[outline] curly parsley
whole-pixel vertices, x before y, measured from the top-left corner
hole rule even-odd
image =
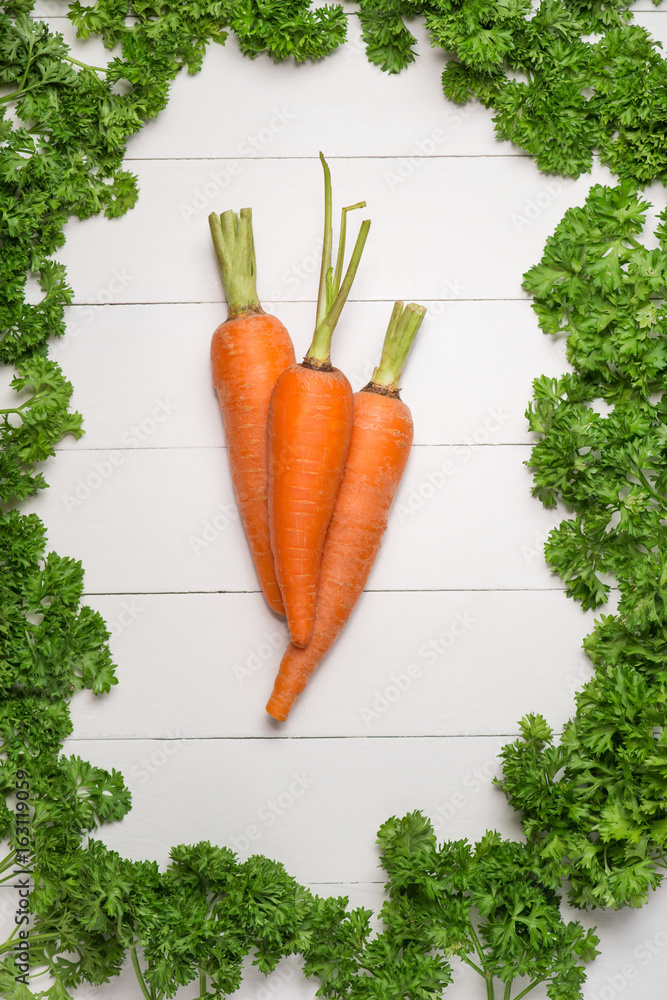
[[[567,337],[567,356],[574,370],[559,379],[539,378],[527,413],[530,427],[538,436],[530,462],[534,475],[534,492],[548,508],[562,502],[573,514],[552,531],[545,548],[546,559],[565,582],[568,594],[590,609],[605,604],[613,581],[620,588],[617,614],[603,615],[583,644],[595,667],[595,676],[576,697],[576,714],[565,727],[559,744],[541,716],[531,716],[522,721],[522,739],[504,749],[504,788],[512,804],[522,811],[525,831],[551,871],[552,884],[559,884],[563,874],[571,881],[570,900],[578,906],[640,906],[660,882],[667,859],[667,719],[667,601],[667,451],[667,213],[662,213],[657,233],[661,247],[648,250],[640,241],[649,205],[626,180],[616,187],[593,186],[583,207],[570,209],[546,244],[543,260],[524,276],[543,331]]]
[[[359,0],[359,16],[369,59],[391,73],[398,72],[414,60],[414,39],[403,19],[423,14],[432,45],[445,51],[448,60],[442,75],[443,93],[459,104],[474,98],[495,111],[494,122],[497,138],[512,142],[533,156],[541,171],[575,177],[590,170],[594,154],[617,175],[643,185],[657,178],[667,183],[667,124],[664,111],[667,88],[667,61],[660,55],[660,46],[645,29],[634,23],[625,0],[604,3],[599,0],[542,0],[538,6],[525,0]]]
[[[30,858],[35,880],[30,946],[34,967],[50,972],[54,985],[37,994],[16,977],[15,934],[0,946],[0,992],[12,1000],[41,996],[66,1000],[78,985],[107,983],[130,960],[145,1000],[159,1000],[196,981],[200,997],[221,999],[238,988],[246,954],[266,973],[285,955],[301,955],[325,998],[434,1000],[442,994],[457,958],[480,973],[490,999],[498,987],[516,1000],[542,982],[552,1000],[577,1000],[598,938],[560,916],[559,892],[566,877],[576,906],[642,904],[667,861],[667,739],[665,729],[667,626],[663,524],[665,509],[665,293],[667,218],[659,225],[660,250],[649,251],[639,243],[646,207],[632,184],[594,189],[584,208],[570,212],[548,244],[543,262],[525,276],[545,331],[566,333],[573,372],[559,380],[538,379],[528,419],[539,438],[532,457],[536,493],[546,504],[568,503],[575,515],[552,533],[546,554],[572,595],[589,608],[604,603],[613,577],[621,590],[618,613],[601,617],[585,645],[597,669],[559,743],[539,715],[522,721],[522,738],[504,750],[504,790],[523,817],[527,846],[488,832],[478,843],[436,842],[431,825],[419,812],[386,821],[378,834],[382,865],[388,877],[380,931],[372,930],[369,910],[349,910],[346,898],[316,898],[271,860],[258,856],[241,863],[231,851],[204,843],[174,847],[166,872],[152,862],[129,862],[90,836],[101,824],[122,819],[131,804],[122,776],[60,753],[71,728],[68,700],[81,688],[106,694],[116,682],[104,620],[84,605],[81,563],[46,550],[46,531],[38,517],[21,515],[17,505],[47,485],[39,467],[65,434],[81,435],[81,415],[70,411],[71,386],[46,353],[49,339],[64,333],[64,306],[73,299],[63,267],[55,260],[69,216],[120,216],[137,201],[136,179],[122,167],[127,139],[164,108],[178,71],[198,72],[207,44],[235,34],[245,55],[300,61],[325,57],[344,41],[346,22],[341,6],[259,0],[70,3],[68,14],[82,39],[97,34],[114,54],[105,68],[74,60],[61,35],[31,17],[33,1],[17,0],[0,9],[0,202],[0,362],[16,365],[15,404],[0,412],[0,746],[0,835],[10,840],[0,874],[27,860],[18,847],[16,814],[7,806],[20,774],[30,789]],[[370,60],[392,73],[413,61],[415,40],[403,19],[424,13],[433,43],[454,55],[442,75],[445,92],[459,102],[473,96],[496,109],[496,132],[530,152],[542,169],[575,175],[589,168],[595,150],[616,173],[640,183],[665,175],[664,111],[665,62],[620,0],[544,0],[535,12],[527,0],[361,0],[359,14]],[[37,304],[25,304],[27,276],[37,276],[44,296]]]

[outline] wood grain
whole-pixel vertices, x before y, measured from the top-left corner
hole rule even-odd
[[[88,602],[109,620],[120,685],[102,699],[82,694],[73,701],[74,735],[66,750],[125,773],[135,803],[125,822],[101,829],[101,839],[127,856],[167,860],[170,845],[203,838],[274,856],[320,893],[347,892],[353,905],[382,905],[374,832],[388,816],[419,808],[431,815],[441,836],[479,838],[489,826],[518,837],[518,821],[489,780],[523,713],[540,710],[557,729],[573,710],[572,693],[590,673],[580,642],[594,621],[568,600],[540,556],[544,538],[563,513],[544,510],[530,495],[530,436],[523,416],[534,376],[566,370],[563,346],[541,335],[520,280],[567,207],[581,203],[593,182],[614,183],[605,167],[575,181],[540,175],[530,157],[493,137],[492,111],[446,104],[438,82],[443,60],[418,26],[419,61],[405,73],[390,78],[367,63],[352,15],[349,43],[321,65],[297,67],[242,59],[235,42],[209,49],[201,75],[177,79],[168,109],[129,143],[129,167],[139,176],[140,203],[122,220],[71,220],[62,253],[75,294],[66,337],[52,352],[72,381],[87,433],[79,443],[68,439],[44,470],[51,488],[28,507],[46,518],[51,548],[84,561]],[[304,353],[312,331],[322,213],[319,150],[330,159],[337,205],[365,198],[373,222],[364,261],[334,343],[335,359],[359,388],[372,368],[394,298],[422,301],[430,310],[404,377],[404,397],[415,413],[416,443],[384,546],[358,609],[286,727],[273,726],[262,710],[285,628],[263,605],[234,508],[220,423],[208,367],[208,343],[225,310],[205,220],[208,212],[253,205],[261,296],[290,327],[299,353]],[[642,911],[575,916],[601,928],[602,955],[591,968],[585,1000],[656,1000],[663,997],[667,930],[667,896],[662,892]],[[252,969],[236,997],[312,999],[316,988],[288,961],[267,981]],[[128,1000],[138,992],[130,969],[117,982],[79,994],[87,1000]],[[665,42],[667,16],[642,0],[637,20]],[[74,32],[57,0],[41,0],[35,7],[71,40]],[[458,972],[450,1000],[478,1000],[482,984]],[[76,45],[78,57],[96,63],[110,56],[97,42]],[[0,886],[0,921],[11,920],[11,888]],[[648,194],[662,207],[666,195],[654,185]]]

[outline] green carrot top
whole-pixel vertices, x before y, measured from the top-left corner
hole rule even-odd
[[[394,305],[384,340],[380,362],[374,370],[370,383],[364,388],[373,391],[381,390],[394,395],[398,395],[400,377],[410,349],[423,320],[426,311],[426,307],[411,303],[405,306],[398,300]]]
[[[249,312],[263,312],[257,295],[256,282],[256,263],[251,208],[242,208],[239,213],[229,210],[218,216],[214,213],[209,214],[209,225],[225,293],[228,305],[228,319]]]
[[[347,212],[367,206],[363,201],[342,209],[339,239],[335,267],[332,267],[333,230],[332,225],[332,192],[330,171],[321,151],[320,158],[324,170],[325,206],[324,232],[315,329],[311,345],[304,360],[323,366],[329,366],[332,335],[350,291],[362,254],[370,226],[370,220],[363,221],[344,277],[341,281],[345,248]]]

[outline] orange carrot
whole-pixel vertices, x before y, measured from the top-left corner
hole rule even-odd
[[[208,217],[228,305],[228,318],[214,332],[211,344],[211,360],[214,385],[218,395],[228,449],[233,484],[240,513],[261,587],[269,606],[278,614],[285,614],[275,571],[270,541],[268,517],[267,423],[270,397],[278,375],[295,362],[294,348],[287,330],[275,316],[265,313],[258,300],[256,288],[256,268],[251,208],[244,208],[238,214],[228,211],[219,216],[213,213]]]
[[[327,164],[320,153],[325,178],[325,223],[316,326],[311,346],[302,364],[290,366],[277,380],[271,399],[269,415],[269,525],[277,578],[283,598],[291,640],[296,645],[305,646],[312,632],[320,560],[328,525],[332,514],[350,440],[353,416],[352,390],[345,376],[331,365],[330,352],[332,334],[350,290],[370,225],[367,219],[362,224],[345,277],[341,283],[345,238],[346,213],[354,208],[363,207],[363,203],[343,209],[339,243],[335,271],[331,266],[332,232],[331,180]]]
[[[331,647],[347,621],[365,586],[386,529],[390,509],[406,465],[413,437],[411,412],[399,397],[398,383],[402,368],[426,309],[410,303],[403,311],[402,303],[396,303],[385,339],[381,361],[370,383],[354,396],[354,426],[345,468],[322,555],[315,621],[309,644],[304,649],[290,643],[285,651],[266,711],[277,720],[284,721],[314,671]]]

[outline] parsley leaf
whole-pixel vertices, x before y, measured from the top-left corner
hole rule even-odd
[[[347,26],[347,21],[342,5],[329,4],[312,9],[309,0],[238,0],[233,6],[231,26],[237,36],[243,54],[252,58],[266,51],[275,62],[281,62],[291,57],[298,63],[310,59],[325,58],[345,41]]]
[[[549,997],[581,998],[585,972],[583,965],[597,955],[598,938],[576,922],[565,923],[559,911],[559,898],[551,886],[540,881],[541,862],[533,851],[490,830],[474,846],[463,840],[437,843],[431,822],[418,811],[400,818],[391,817],[378,833],[382,865],[389,879],[385,887],[387,898],[380,913],[382,928],[375,935],[371,934],[368,910],[347,911],[344,900],[318,900],[312,914],[311,942],[306,952],[305,975],[316,974],[324,984],[317,995],[337,998],[362,996],[384,1000],[401,995],[412,1000],[435,1000],[452,978],[451,960],[457,958],[474,969],[485,979],[489,997],[496,979],[504,984],[507,997],[515,980],[528,977],[527,989],[546,982]]]
[[[422,4],[410,4],[400,0],[360,0],[358,17],[362,28],[362,38],[366,45],[366,51],[369,61],[380,66],[385,72],[398,73],[416,59],[414,48],[416,39],[407,28],[402,17],[413,12],[411,8],[420,8]]]
[[[81,415],[68,411],[73,387],[64,377],[58,365],[38,354],[19,365],[10,386],[24,398],[14,406],[0,411],[0,500],[5,503],[26,498],[46,486],[42,474],[33,472],[33,466],[55,454],[55,446],[68,432],[78,438],[82,435]]]
[[[573,513],[551,532],[545,548],[546,559],[565,582],[568,594],[590,609],[605,604],[614,581],[620,590],[617,614],[601,616],[584,644],[596,673],[576,696],[576,714],[565,726],[559,743],[539,716],[524,720],[521,738],[505,748],[502,785],[511,803],[522,812],[524,831],[550,870],[554,886],[565,876],[571,883],[569,898],[576,906],[640,906],[660,883],[667,860],[667,754],[665,706],[667,702],[667,527],[666,419],[667,415],[667,256],[664,248],[648,251],[640,241],[649,205],[629,180],[615,187],[593,186],[583,207],[570,209],[547,242],[542,260],[524,276],[543,331],[567,336],[567,355],[573,371],[558,379],[538,378],[527,414],[531,430],[538,436],[529,463],[534,473],[534,493],[547,506],[565,505]]]

